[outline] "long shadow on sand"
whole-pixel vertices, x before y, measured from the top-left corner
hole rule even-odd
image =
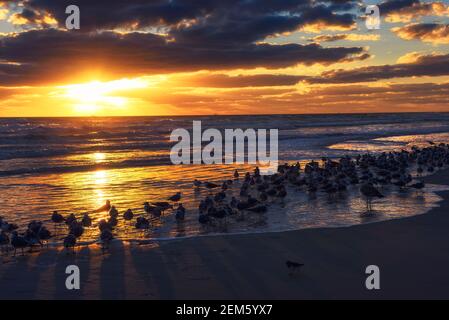
[[[154,292],[157,298],[162,299],[174,299],[175,297],[174,287],[170,276],[166,269],[171,267],[167,262],[167,254],[165,254],[158,248],[150,250],[143,250],[137,247],[133,247],[130,251],[136,271],[141,279],[144,281],[146,289],[151,292]]]
[[[111,245],[110,251],[102,256],[100,272],[101,294],[101,298],[110,300],[113,299],[125,299],[125,260],[125,254],[124,252],[125,248],[122,242],[116,241],[112,247]]]
[[[40,276],[48,269],[42,266],[48,265],[53,249],[48,252],[44,247],[40,252],[28,253],[22,256],[18,253],[16,257],[9,256],[3,259],[4,263],[0,267],[6,269],[1,273],[0,286],[0,299],[31,299],[35,298],[39,285]]]

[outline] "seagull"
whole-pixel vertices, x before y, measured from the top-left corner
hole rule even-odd
[[[286,261],[286,265],[289,271],[289,275],[293,276],[297,270],[298,271],[299,271],[301,267],[305,266],[304,265],[303,263],[299,263],[288,260]]]
[[[408,186],[412,188],[413,188],[420,192],[422,192],[422,190],[425,186],[426,185],[422,182],[420,181],[411,185]]]
[[[84,231],[84,229],[82,223],[75,221],[69,226],[69,233],[73,235],[77,238],[81,237],[83,235]]]
[[[112,230],[112,226],[110,225],[109,224],[106,220],[103,219],[99,221],[98,227],[100,231],[101,232],[105,230],[110,230],[110,231]]]
[[[143,217],[138,217],[136,222],[135,225],[136,229],[149,229],[150,225],[149,220]]]
[[[150,203],[146,202],[144,204],[144,211],[147,213],[152,215],[156,217],[160,217],[162,213],[163,209],[163,207],[161,207],[149,204]]]
[[[0,233],[0,242],[1,252],[4,253],[4,252],[8,253],[8,246],[10,242],[9,236],[8,236],[6,232],[2,230]]]
[[[128,221],[132,220],[134,215],[132,210],[130,209],[128,209],[124,214],[124,220]]]
[[[183,207],[182,202],[177,209],[176,216],[175,216],[177,221],[183,221],[185,217],[185,215],[186,209]]]
[[[53,235],[51,233],[45,226],[41,226],[37,234],[39,240],[44,241],[47,245],[48,248],[48,240],[50,240],[51,239]]]
[[[65,219],[66,224],[70,226],[72,223],[77,221],[77,220],[74,214],[73,213],[71,214],[66,218]]]
[[[83,227],[91,227],[92,223],[92,219],[89,217],[88,213],[85,213],[83,216],[81,223],[82,223]]]
[[[52,222],[56,224],[60,224],[60,223],[64,222],[64,217],[56,211],[54,211],[51,217]]]
[[[370,211],[372,210],[372,206],[371,204],[372,198],[376,197],[378,198],[382,198],[385,196],[384,195],[380,193],[378,189],[373,186],[372,184],[368,183],[364,184],[360,187],[360,192],[361,192],[364,197],[365,195],[367,206],[367,210]]]
[[[108,220],[108,224],[112,227],[116,227],[118,223],[118,221],[116,217],[115,216],[111,216]]]
[[[103,255],[105,252],[105,251],[109,251],[109,244],[112,239],[113,239],[113,235],[111,231],[106,229],[102,231],[100,235],[102,251]]]
[[[177,192],[176,194],[168,198],[168,200],[172,201],[177,202],[181,199],[181,192]]]
[[[159,202],[152,202],[151,204],[155,206],[160,208],[161,211],[164,211],[168,209],[173,208],[173,206],[168,202],[161,201]]]
[[[76,236],[70,233],[64,238],[63,243],[64,247],[68,250],[69,250],[69,248],[72,248],[74,255],[75,253],[75,246],[77,241]],[[69,252],[67,250],[67,252],[68,254]]]
[[[106,200],[106,204],[101,207],[93,211],[93,213],[109,212],[110,208],[111,210],[111,205],[109,200]]]
[[[209,189],[213,189],[219,187],[219,185],[211,182],[206,182],[205,185],[205,187]]]
[[[15,231],[12,233],[11,244],[14,248],[14,256],[16,255],[16,251],[17,249],[21,249],[22,253],[23,256],[24,254],[24,250],[22,250],[30,245],[28,241],[27,241],[25,237],[21,236],[18,235],[17,231]]]
[[[115,206],[111,206],[111,207],[108,213],[109,213],[110,217],[117,218],[119,214],[119,213]]]
[[[197,188],[199,188],[202,184],[202,182],[196,179],[195,179],[193,183],[193,185]]]

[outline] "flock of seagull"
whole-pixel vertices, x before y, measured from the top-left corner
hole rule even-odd
[[[208,195],[198,203],[198,222],[202,225],[220,225],[226,222],[227,217],[235,215],[239,219],[245,219],[244,213],[265,213],[271,204],[279,200],[283,201],[287,194],[287,189],[310,194],[321,192],[332,198],[337,194],[345,192],[350,185],[357,185],[366,202],[367,213],[372,212],[372,199],[383,197],[382,188],[386,185],[393,185],[401,189],[412,188],[422,192],[425,183],[412,179],[411,168],[415,166],[418,179],[425,171],[430,173],[449,165],[449,144],[436,144],[429,142],[430,146],[421,148],[412,147],[410,151],[405,150],[378,154],[360,154],[354,157],[346,156],[337,161],[327,158],[309,162],[302,169],[300,163],[279,165],[277,173],[270,175],[261,175],[257,166],[252,173],[246,171],[240,184],[239,195],[231,196],[226,191],[241,177],[238,171],[234,172],[233,179],[229,179],[220,184],[196,179],[192,184],[197,192],[201,187],[209,190]],[[99,240],[103,253],[109,249],[109,244],[114,237],[114,230],[120,217],[119,211],[107,200],[105,205],[93,211],[93,213],[107,212],[109,216],[108,220],[104,219],[95,224],[87,212],[79,220],[73,213],[65,217],[56,211],[50,216],[55,228],[54,234],[40,221],[31,221],[24,233],[19,234],[17,225],[6,221],[0,216],[0,247],[3,254],[13,250],[15,256],[18,249],[24,254],[24,249],[29,248],[30,252],[34,246],[43,246],[57,234],[57,226],[66,224],[68,232],[63,239],[63,245],[67,252],[73,252],[86,228],[97,227],[100,235]],[[121,215],[125,221],[133,221],[136,229],[149,230],[155,221],[161,218],[167,210],[174,213],[176,220],[180,223],[185,220],[186,210],[180,201],[183,195],[179,191],[165,201],[145,202],[143,208],[145,215],[136,215],[130,208]]]

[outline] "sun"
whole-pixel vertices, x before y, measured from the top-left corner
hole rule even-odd
[[[89,115],[97,114],[103,111],[106,113],[112,109],[125,109],[130,99],[119,95],[119,92],[125,90],[137,89],[146,87],[146,82],[140,79],[121,79],[107,82],[97,81],[97,80],[86,83],[69,85],[60,87],[64,90],[64,97],[73,101],[73,109],[76,114]]]

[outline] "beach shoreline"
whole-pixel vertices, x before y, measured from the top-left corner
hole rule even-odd
[[[449,191],[437,192],[443,199],[437,207],[422,215],[339,228],[316,228],[280,232],[244,234],[188,238],[144,245],[115,242],[108,254],[102,255],[98,244],[79,248],[76,255],[68,255],[60,248],[54,247],[23,256],[3,258],[0,270],[0,286],[7,289],[0,292],[0,299],[433,299],[449,299],[449,233]],[[68,265],[78,265],[81,276],[81,290],[67,290],[65,286],[66,275],[65,270]],[[377,265],[380,269],[380,290],[367,290],[365,286],[366,277],[365,270],[368,265]],[[449,184],[449,170],[447,169],[422,179],[428,184]],[[291,277],[285,265],[286,259],[306,264],[299,273]]]

